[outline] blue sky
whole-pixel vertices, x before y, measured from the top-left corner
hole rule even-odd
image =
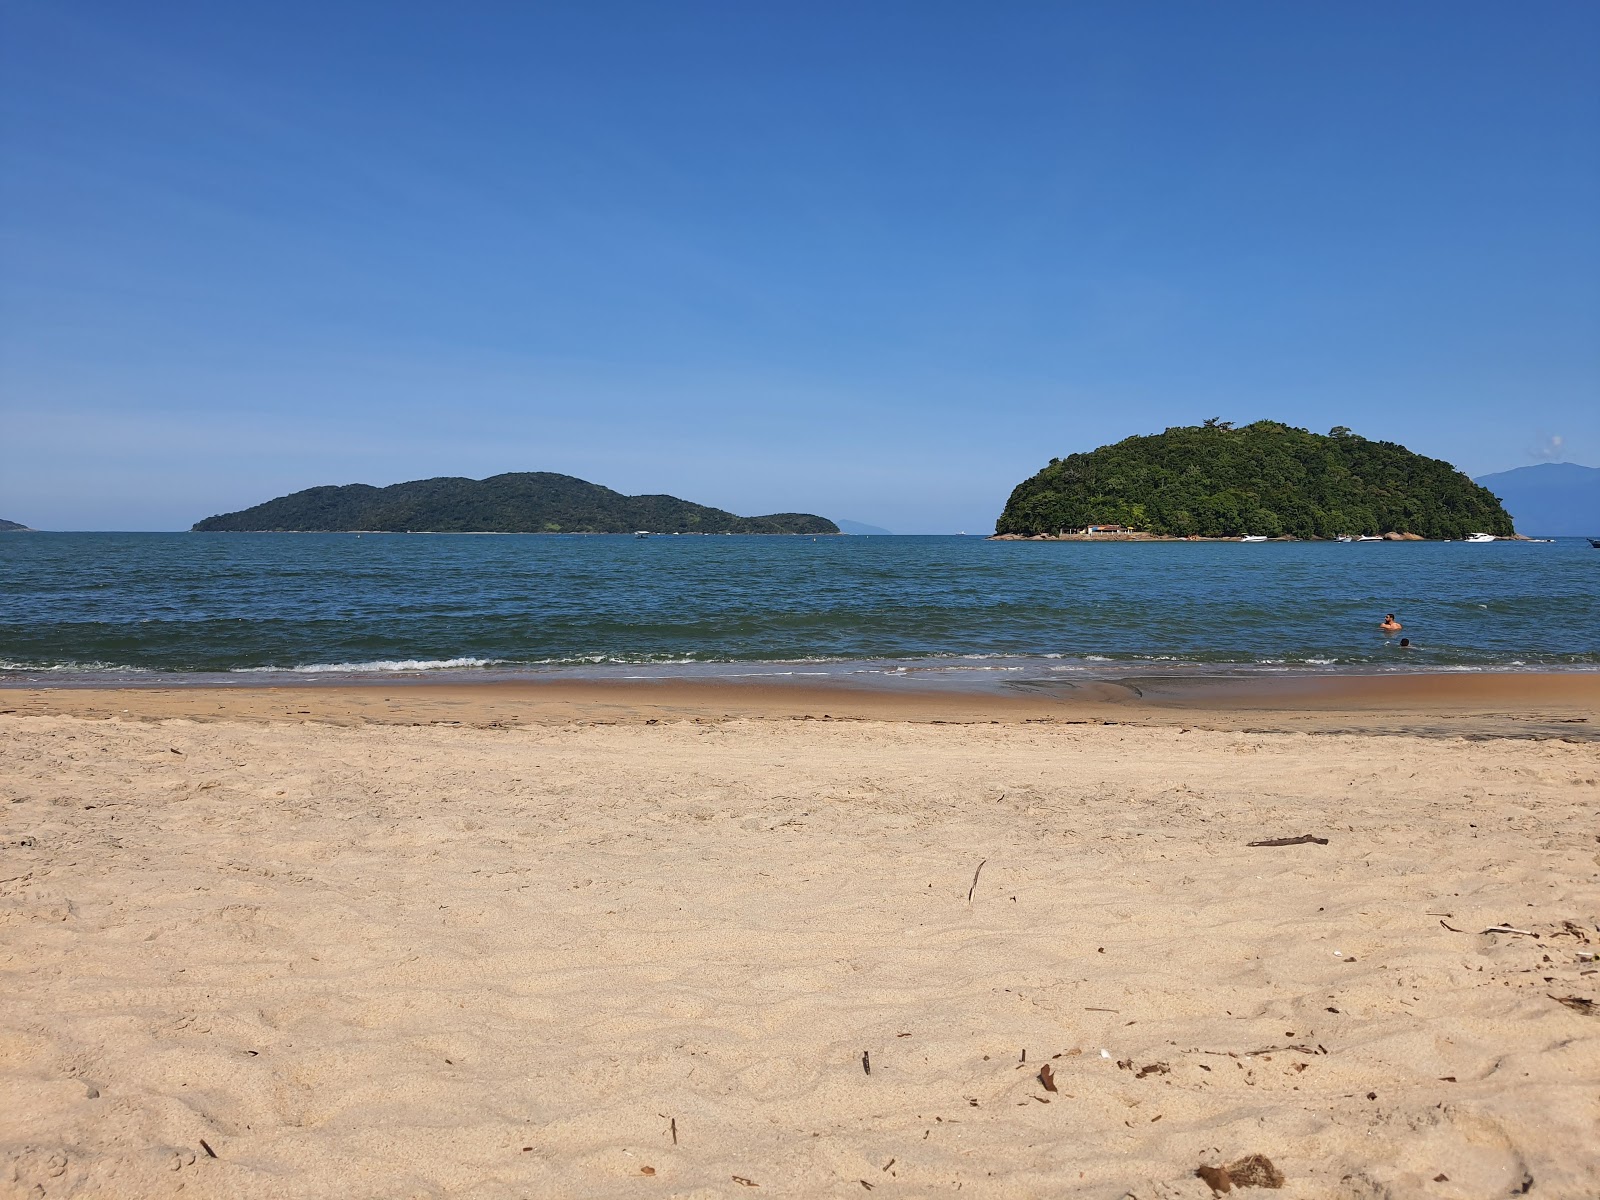
[[[803,509],[913,532],[988,530],[1012,486],[1054,456],[1213,415],[1354,428],[1485,473],[1552,457],[1600,463],[1600,6],[1583,4],[977,3],[203,4],[1,0],[0,515],[44,528],[171,528],[313,484],[556,469],[630,492],[668,492],[745,513]]]

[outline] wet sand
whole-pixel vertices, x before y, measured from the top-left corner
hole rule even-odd
[[[570,680],[436,683],[402,678],[364,683],[241,686],[0,688],[0,715],[70,715],[94,718],[299,721],[341,724],[456,724],[471,726],[717,721],[734,719],[843,720],[964,724],[987,723],[1095,722],[1206,728],[1550,738],[1600,736],[1600,672],[1530,673],[1137,677],[1095,681],[1036,681],[971,690],[902,683],[819,686],[810,682]]]
[[[1044,1196],[1200,1200],[1213,1194],[1194,1170],[1264,1154],[1285,1177],[1284,1198],[1581,1198],[1600,1195],[1600,839],[1600,746],[1584,734],[1595,694],[1586,676],[1353,683],[1305,698],[1143,682],[1077,695],[864,694],[726,685],[0,691],[0,762],[0,1197]]]

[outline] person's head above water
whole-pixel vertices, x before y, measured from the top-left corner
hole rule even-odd
[[[1410,648],[1411,643],[1409,638],[1401,638],[1399,644],[1400,648]]]

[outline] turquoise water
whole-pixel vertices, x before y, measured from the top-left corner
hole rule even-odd
[[[0,677],[12,682],[225,676],[238,681],[293,676],[573,673],[625,676],[717,674],[882,674],[964,678],[988,672],[1043,675],[1191,669],[1305,670],[1600,666],[1600,553],[1578,538],[1548,544],[1116,543],[992,542],[972,537],[577,537],[437,535],[11,534],[0,537]],[[1404,651],[1375,628],[1388,611],[1397,611],[1417,648]]]

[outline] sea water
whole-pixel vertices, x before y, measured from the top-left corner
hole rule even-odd
[[[974,537],[763,537],[333,534],[14,534],[0,535],[0,680],[16,683],[127,680],[259,682],[279,677],[589,675],[610,677],[720,675],[893,676],[948,680],[1164,671],[1600,669],[1600,554],[1581,538],[1542,543],[1128,543],[996,542]],[[1395,611],[1415,645],[1405,650],[1376,627]]]

